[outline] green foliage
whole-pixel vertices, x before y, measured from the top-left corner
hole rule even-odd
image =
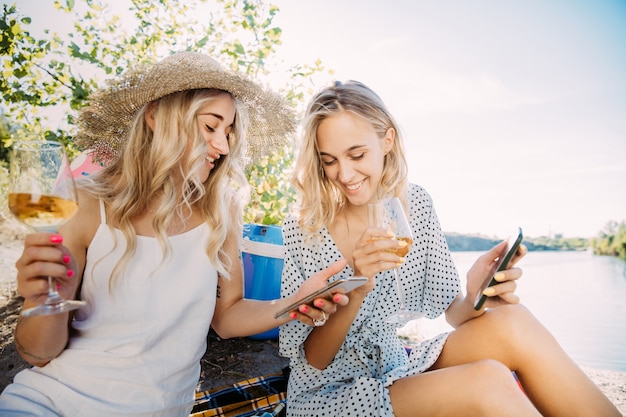
[[[9,148],[5,146],[5,139],[8,140],[11,135],[10,126],[7,118],[0,112],[0,166],[6,166],[6,162],[8,161],[9,153]]]
[[[31,22],[29,17],[18,18],[15,5],[9,6],[5,4],[2,11],[2,21],[0,21],[0,53],[3,57],[2,74],[0,81],[0,91],[3,97],[4,113],[8,120],[10,128],[0,130],[3,149],[9,148],[17,137],[33,135],[62,142],[67,145],[71,144],[71,139],[63,129],[45,128],[45,110],[72,100],[74,91],[79,92],[85,89],[81,80],[74,77],[63,59],[59,59],[58,43],[54,37],[50,39],[35,39],[27,29]],[[6,158],[8,154],[4,153],[1,157]]]
[[[0,85],[3,99],[2,108],[7,121],[6,126],[0,124],[0,159],[6,161],[6,152],[16,138],[22,135],[35,135],[64,143],[71,159],[78,152],[72,140],[77,114],[93,91],[104,84],[103,80],[117,76],[131,66],[154,61],[172,51],[191,50],[203,52],[215,57],[223,64],[254,78],[260,78],[272,72],[271,59],[281,41],[282,30],[273,24],[278,8],[261,0],[161,0],[132,0],[126,3],[128,11],[123,17],[114,13],[109,4],[101,0],[54,0],[56,9],[72,16],[73,26],[63,33],[52,33],[47,29],[39,39],[30,32],[31,17],[20,16],[16,5],[3,5],[0,27],[0,54],[2,58]],[[253,189],[249,211],[244,214],[247,222],[281,223],[294,196],[287,179],[294,151],[289,147],[276,153],[250,170],[250,183]],[[307,94],[312,92],[311,76],[324,70],[318,60],[312,65],[303,64],[283,71],[285,85],[279,89],[296,109],[302,106]]]
[[[8,197],[6,192],[8,185],[8,170],[6,166],[0,164],[0,189],[4,191],[0,195],[0,218],[9,218],[10,213],[8,209]]]
[[[273,224],[281,224],[289,209],[289,205],[295,201],[295,193],[288,181],[292,166],[294,153],[290,148],[286,147],[280,151],[265,158],[251,168],[249,172],[249,181],[253,188],[251,199],[244,215],[244,221],[248,223],[272,225]]]
[[[536,238],[525,238],[524,243],[528,248],[530,250],[536,251],[547,250],[564,250],[568,251],[577,250],[585,250],[590,247],[590,240],[583,238],[566,238],[558,235],[554,237],[546,237],[544,236]]]
[[[626,260],[626,224],[623,220],[620,224],[616,221],[612,221],[607,223],[603,231],[599,233],[598,237],[593,239],[592,246],[594,254],[601,255],[615,256],[620,258]]]

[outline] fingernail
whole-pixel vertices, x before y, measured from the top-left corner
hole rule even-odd
[[[63,262],[65,263],[69,263],[71,259],[69,255],[64,255],[63,258]]]
[[[294,312],[291,312],[289,315],[289,316],[291,319],[295,319],[297,316],[298,315]]]
[[[333,301],[335,302],[339,302],[341,300],[341,296],[340,295],[336,295],[333,297]]]
[[[56,283],[56,288],[58,292],[61,288],[61,284],[60,283]]]
[[[300,310],[303,313],[307,313],[309,310],[308,306],[305,305],[301,307]]]
[[[53,243],[60,243],[63,241],[63,237],[60,235],[54,234],[50,236],[50,242]]]
[[[488,288],[486,288],[483,292],[484,295],[489,296],[494,295],[496,291],[495,290],[494,288],[490,287]]]
[[[318,307],[322,307],[323,305],[323,301],[321,300],[317,300],[315,303],[316,306]]]
[[[499,282],[503,281],[505,278],[505,274],[502,272],[498,272],[494,275],[494,279]]]
[[[407,242],[399,240],[398,243],[400,247],[405,247],[409,244]]]
[[[66,275],[70,278],[74,276],[74,274],[73,270],[69,269],[71,270],[68,270]]]

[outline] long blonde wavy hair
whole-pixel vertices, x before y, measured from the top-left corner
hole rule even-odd
[[[205,222],[212,231],[206,246],[206,253],[220,275],[228,279],[230,267],[235,260],[229,258],[222,248],[229,232],[241,237],[242,223],[239,199],[246,194],[247,183],[241,163],[245,150],[245,114],[240,111],[242,106],[233,98],[236,109],[235,122],[229,135],[229,154],[215,161],[215,165],[205,183],[200,182],[199,173],[204,166],[207,153],[207,146],[197,123],[197,114],[200,109],[224,91],[212,89],[183,91],[165,96],[140,108],[133,117],[126,142],[119,158],[101,171],[77,182],[78,186],[105,202],[109,227],[114,223],[121,230],[126,240],[128,248],[113,270],[110,280],[110,287],[136,252],[137,238],[130,219],[146,210],[151,201],[162,201],[154,213],[152,225],[162,250],[163,262],[172,251],[166,230],[176,216],[183,221],[190,212],[192,205],[197,205]],[[153,133],[145,121],[145,114],[150,106],[154,106],[155,129]],[[240,195],[236,195],[235,189],[241,190]],[[235,205],[237,212],[232,212]]]
[[[388,128],[393,128],[397,134],[392,148],[385,156],[383,171],[378,192],[379,196],[398,197],[406,204],[406,192],[408,188],[407,174],[408,170],[401,134],[397,124],[380,97],[367,86],[357,81],[350,81],[343,83],[337,82],[319,92],[310,100],[305,112],[300,146],[291,180],[298,193],[299,203],[293,210],[299,214],[299,223],[302,230],[312,235],[327,225],[332,224],[345,205],[344,194],[325,176],[317,143],[317,130],[321,122],[327,118],[345,112],[350,112],[369,122],[382,141]]]

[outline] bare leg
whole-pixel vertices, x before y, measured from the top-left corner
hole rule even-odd
[[[432,369],[438,369],[490,359],[500,362],[511,370],[515,371],[531,401],[543,415],[568,417],[581,416],[621,416],[615,407],[563,350],[546,328],[522,305],[509,305],[490,310],[480,317],[470,321],[461,326],[450,335],[442,353]]]
[[[491,360],[483,360],[468,364],[432,371],[398,380],[389,389],[392,404],[395,416],[400,417],[434,416],[495,417],[537,417],[541,415],[519,388],[509,369],[501,363]]]

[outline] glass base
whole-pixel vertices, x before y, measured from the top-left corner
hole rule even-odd
[[[51,302],[47,302],[38,306],[22,311],[21,314],[24,317],[36,316],[41,315],[52,315],[70,311],[77,309],[86,305],[87,304],[85,301],[73,300],[66,300],[60,299],[59,301]]]
[[[424,317],[423,313],[414,312],[409,310],[399,310],[386,318],[385,322],[391,324],[396,324],[402,326],[406,325],[410,321],[418,319]]]

